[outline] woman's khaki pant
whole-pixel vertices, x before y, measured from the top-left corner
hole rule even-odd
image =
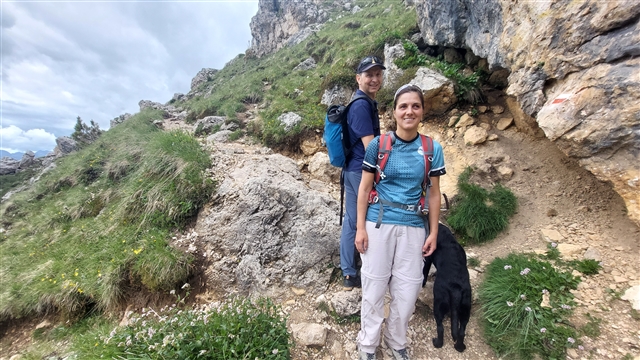
[[[382,224],[377,230],[374,222],[367,222],[366,227],[368,238],[368,249],[361,255],[362,263],[361,273],[362,287],[361,327],[357,338],[359,349],[368,353],[375,353],[377,347],[380,343],[380,332],[384,317],[384,298],[388,288],[391,296],[389,315],[386,321],[386,327],[384,335],[388,345],[397,350],[407,347],[407,332],[409,320],[414,311],[417,298],[421,288],[423,275],[422,271],[423,265],[422,248],[426,238],[426,233],[424,228],[413,227],[389,224]]]

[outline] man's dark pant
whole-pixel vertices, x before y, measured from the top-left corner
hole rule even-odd
[[[345,201],[345,213],[340,240],[340,261],[343,276],[353,276],[357,275],[355,255],[356,251],[355,244],[356,227],[357,205],[357,198],[358,190],[363,172],[356,172],[344,171]]]

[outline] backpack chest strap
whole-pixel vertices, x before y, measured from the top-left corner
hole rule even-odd
[[[384,209],[384,205],[391,207],[400,209],[408,211],[422,217],[426,216],[428,213],[428,209],[424,209],[420,204],[402,204],[393,202],[380,198],[376,196],[374,203],[380,203],[378,215],[375,228],[379,228],[382,222],[383,215]]]

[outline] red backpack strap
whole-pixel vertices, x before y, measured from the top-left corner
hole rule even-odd
[[[433,140],[429,137],[425,135],[420,134],[425,163],[425,173],[422,186],[424,191],[430,185],[429,174],[434,151],[433,146]]]
[[[378,182],[385,177],[384,173],[384,169],[388,160],[395,138],[394,133],[385,133],[380,135],[379,146],[377,161],[377,170],[375,174],[374,184],[380,183]]]

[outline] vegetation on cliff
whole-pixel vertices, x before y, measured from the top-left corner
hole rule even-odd
[[[260,104],[261,121],[249,125],[247,132],[266,145],[272,147],[297,148],[302,135],[322,128],[326,107],[320,103],[323,92],[338,85],[356,88],[355,69],[361,58],[372,54],[383,57],[385,43],[393,43],[407,38],[418,31],[415,9],[395,5],[390,7],[388,2],[368,3],[355,15],[341,13],[302,43],[295,46],[285,47],[273,54],[259,58],[241,55],[232,60],[206,83],[200,86],[204,89],[211,89],[209,94],[173,104],[189,109],[189,118],[193,121],[209,115],[223,115],[233,119],[250,104]],[[281,114],[292,111],[303,117],[300,123],[287,131],[278,119]],[[310,56],[318,65],[313,69],[291,71]],[[391,94],[378,100],[381,104],[391,103]],[[388,6],[390,10],[383,16],[379,16]]]

